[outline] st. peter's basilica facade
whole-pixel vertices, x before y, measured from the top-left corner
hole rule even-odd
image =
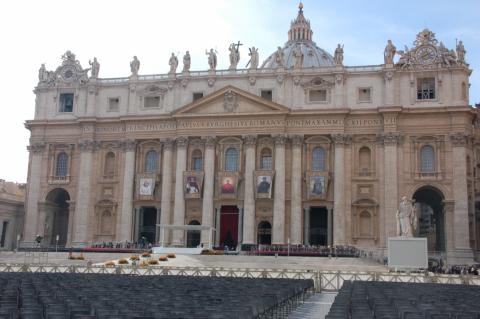
[[[351,245],[374,250],[385,250],[388,237],[396,236],[396,211],[401,197],[405,195],[413,204],[417,215],[415,235],[428,238],[428,251],[445,253],[452,260],[461,262],[472,258],[479,247],[479,216],[475,211],[475,168],[480,159],[476,118],[477,111],[468,105],[469,71],[462,42],[451,51],[428,28],[412,36],[413,47],[405,51],[396,50],[392,41],[386,41],[383,64],[371,66],[344,66],[343,46],[339,45],[333,55],[318,47],[313,41],[311,28],[301,6],[288,31],[288,42],[260,64],[256,47],[251,48],[248,69],[238,69],[238,43],[230,46],[230,65],[226,71],[218,69],[215,50],[208,52],[209,71],[191,71],[188,51],[181,62],[172,54],[169,74],[141,75],[139,58],[131,60],[131,76],[112,79],[98,77],[100,64],[95,58],[88,69],[83,69],[72,52],[67,51],[55,72],[41,66],[36,94],[35,118],[25,124],[31,132],[27,199],[22,245],[29,246],[39,234],[45,245],[56,244],[78,247],[104,242],[134,242],[143,237],[152,243],[159,243],[158,225],[200,225],[216,229],[212,240],[209,232],[172,230],[164,237],[167,244],[187,246],[206,245],[239,247],[257,244]]]

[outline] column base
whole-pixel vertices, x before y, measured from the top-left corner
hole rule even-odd
[[[473,252],[471,249],[453,249],[455,250],[451,250],[447,251],[447,265],[463,265],[468,264],[466,265],[472,264],[474,263]]]

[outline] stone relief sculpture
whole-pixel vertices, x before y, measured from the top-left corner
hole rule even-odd
[[[178,58],[174,55],[176,54],[172,53],[170,58],[169,61],[170,69],[169,73],[171,74],[175,74],[178,66]]]
[[[384,50],[384,63],[387,64],[393,64],[393,62],[394,56],[396,52],[396,48],[393,44],[391,40],[388,40],[387,44]]]
[[[337,48],[335,50],[334,55],[334,59],[335,65],[343,66],[343,54],[344,52],[343,47],[345,46],[338,44]]]
[[[230,55],[229,53],[230,63],[229,70],[234,70],[236,69],[240,58],[239,47],[241,45],[239,41],[237,44],[233,43],[229,46]]]
[[[278,67],[284,67],[284,53],[281,47],[279,46],[275,55],[275,60],[277,64]]]
[[[465,49],[462,41],[459,41],[456,47],[456,51],[457,55],[458,63],[463,64],[465,64],[465,57],[466,51]]]
[[[140,62],[137,57],[138,56],[134,56],[132,61],[130,62],[130,66],[132,75],[137,76],[140,66]]]
[[[417,224],[417,218],[414,205],[410,200],[408,200],[406,196],[403,196],[398,208],[396,215],[397,223],[397,235],[404,237],[413,237],[413,232],[415,228],[416,230]]]
[[[258,51],[259,50],[254,47],[250,48],[249,49],[249,56],[251,57],[249,61],[246,66],[247,68],[249,64],[250,65],[250,69],[257,69],[259,61],[259,56]]]
[[[210,69],[210,71],[214,71],[216,69],[217,65],[217,57],[216,53],[215,53],[213,48],[209,50],[211,51],[206,51],[206,55],[208,55],[208,62]]]
[[[90,78],[94,79],[98,78],[98,77],[100,66],[99,62],[98,62],[96,57],[94,57],[93,61],[89,61],[89,65],[91,66],[91,74]]]
[[[183,57],[183,72],[189,72],[191,63],[191,58],[189,52],[190,51],[186,51],[185,55]]]
[[[293,55],[295,59],[294,68],[294,69],[298,69],[302,68],[304,56],[300,46],[297,46],[293,51]]]

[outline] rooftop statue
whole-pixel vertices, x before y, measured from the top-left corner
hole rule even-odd
[[[210,69],[210,71],[214,71],[216,69],[217,65],[217,57],[216,53],[215,53],[213,48],[209,50],[211,51],[206,51],[206,53],[208,56],[208,62]]]
[[[393,44],[391,40],[388,40],[387,44],[384,50],[384,63],[387,64],[393,64],[394,55],[396,54],[396,48]]]
[[[277,48],[277,52],[275,54],[275,60],[277,64],[279,67],[283,67],[284,65],[284,53],[281,47],[280,46]]]
[[[230,55],[229,53],[230,63],[229,70],[234,70],[236,69],[240,58],[239,47],[241,45],[242,45],[239,41],[237,44],[233,43],[229,46]]]
[[[130,62],[130,66],[132,75],[137,76],[140,66],[140,62],[137,57],[138,56],[134,56],[132,61]]]
[[[459,41],[456,47],[457,59],[459,64],[466,64],[465,59],[466,50],[465,49],[462,41]]]
[[[304,55],[302,51],[300,46],[298,46],[294,49],[293,54],[295,60],[294,69],[298,69],[302,68],[303,65]]]
[[[39,70],[38,76],[39,82],[43,82],[47,81],[48,77],[48,71],[46,71],[45,64],[41,64],[41,66]]]
[[[337,48],[335,49],[334,58],[335,65],[343,66],[343,56],[344,52],[343,47],[345,46],[338,44]]]
[[[171,74],[175,74],[178,66],[178,58],[174,55],[176,54],[172,53],[170,58],[169,61],[170,69],[169,73]]]
[[[191,58],[189,52],[190,51],[186,51],[185,55],[183,57],[183,72],[189,72],[191,63]]]
[[[258,49],[254,47],[250,48],[249,48],[249,56],[251,57],[249,61],[246,66],[247,68],[250,63],[250,69],[258,69],[259,59]]]
[[[99,62],[98,62],[96,57],[94,57],[93,62],[91,61],[89,61],[89,63],[91,67],[91,74],[90,78],[94,79],[98,78],[98,77],[100,66]]]

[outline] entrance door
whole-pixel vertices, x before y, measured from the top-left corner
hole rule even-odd
[[[238,225],[239,211],[236,206],[222,206],[220,214],[220,245],[227,246],[231,249],[236,247],[238,243]]]
[[[257,240],[258,244],[267,245],[271,245],[271,228],[272,228],[270,223],[266,221],[263,221],[259,223],[257,233]]]
[[[138,240],[140,244],[144,244],[146,245],[149,243],[155,243],[156,235],[157,213],[157,209],[154,207],[141,207],[140,226],[139,236]]]
[[[416,232],[418,236],[427,238],[429,252],[437,251],[438,252],[445,252],[445,219],[442,202],[443,200],[443,196],[441,192],[435,188],[431,187],[422,187],[421,189],[417,190],[413,196],[416,202],[416,207],[418,222],[418,226]]]
[[[311,207],[310,212],[309,243],[312,245],[318,245],[325,246],[327,245],[328,225],[328,210],[324,207]]]

